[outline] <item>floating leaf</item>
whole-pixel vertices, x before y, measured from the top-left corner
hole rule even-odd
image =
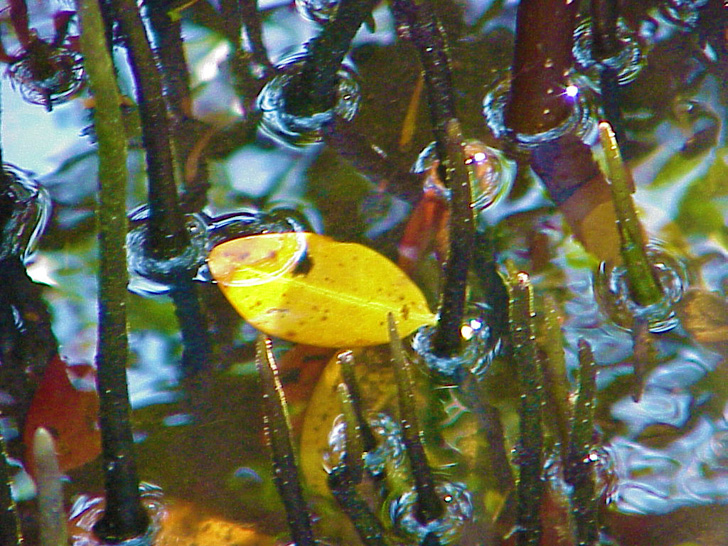
[[[401,336],[406,336],[421,326],[435,323],[435,319],[418,287],[391,261],[371,249],[358,244],[337,242],[325,236],[311,233],[269,233],[236,239],[214,247],[208,259],[210,272],[232,305],[252,325],[266,334],[296,342],[325,347],[347,347],[383,344],[388,340],[387,315],[390,311],[396,318]]]

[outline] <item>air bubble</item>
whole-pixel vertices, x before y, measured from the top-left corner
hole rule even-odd
[[[421,544],[427,534],[434,533],[439,539],[439,543],[444,546],[458,542],[464,526],[472,517],[473,509],[471,495],[464,483],[443,481],[437,484],[435,488],[444,508],[443,516],[427,523],[421,523],[417,517],[417,493],[413,490],[407,491],[403,494],[397,496],[389,503],[389,515],[396,530],[403,534],[412,538],[416,543]]]
[[[626,267],[622,265],[611,267],[602,262],[594,276],[593,283],[595,297],[601,309],[612,322],[626,330],[631,330],[635,318],[644,318],[649,325],[649,330],[654,333],[666,332],[676,327],[679,321],[675,311],[675,305],[681,298],[688,286],[688,278],[685,264],[660,244],[655,242],[647,244],[647,255],[664,294],[658,302],[647,306],[639,306],[631,297]]]
[[[475,139],[468,139],[464,145],[464,163],[472,168],[473,172],[472,187],[472,207],[479,212],[494,205],[509,193],[515,178],[516,166],[514,162],[506,158],[499,150],[490,147]],[[439,179],[437,168],[439,164],[434,141],[420,153],[411,171],[415,173],[427,173],[423,186],[425,191],[434,191],[444,199],[449,199],[450,193]]]
[[[338,83],[336,103],[332,109],[309,116],[297,116],[286,112],[284,89],[302,69],[306,56],[298,55],[285,61],[276,68],[280,73],[271,80],[259,93],[257,104],[262,113],[261,128],[263,132],[281,144],[296,147],[301,147],[321,142],[323,138],[322,128],[336,117],[351,121],[357,113],[360,101],[360,89],[352,69],[343,64],[338,73]]]
[[[432,339],[437,328],[433,326],[427,326],[419,329],[413,340],[413,349],[422,359],[427,368],[446,384],[460,384],[467,374],[471,373],[477,377],[481,376],[486,372],[494,358],[500,350],[502,342],[500,338],[493,339],[492,330],[487,323],[487,309],[479,304],[474,304],[466,315],[461,328],[461,335],[463,348],[460,354],[452,357],[441,357],[434,354],[432,347]]]
[[[334,18],[338,10],[339,0],[296,0],[295,4],[298,12],[304,19],[316,23],[320,25],[324,25]]]
[[[586,18],[576,29],[574,35],[574,43],[572,51],[577,68],[585,74],[590,82],[596,82],[600,80],[599,67],[613,68],[616,72],[619,85],[625,85],[633,81],[639,74],[646,64],[646,58],[634,33],[621,17],[617,22],[617,37],[620,47],[619,54],[608,58],[597,60],[592,57],[593,45],[593,30],[590,18]],[[593,87],[597,89],[597,84],[593,83]]]
[[[6,202],[11,209],[6,223],[2,228],[0,244],[0,260],[12,256],[19,256],[23,262],[29,262],[32,258],[38,242],[48,223],[52,205],[49,195],[39,182],[31,178],[30,173],[6,163],[3,167],[6,179],[3,183],[1,199]]]
[[[534,134],[516,133],[506,125],[504,115],[510,92],[511,79],[509,73],[491,85],[483,100],[483,115],[488,126],[496,138],[511,140],[515,145],[524,150],[531,150],[570,133],[574,134],[585,143],[590,144],[596,140],[597,130],[597,120],[594,114],[593,96],[589,89],[590,85],[582,78],[575,77],[561,92],[567,99],[573,102],[570,116],[558,126],[543,132]]]
[[[139,226],[129,232],[126,239],[127,249],[127,266],[129,274],[129,290],[136,294],[144,296],[162,295],[168,293],[174,280],[178,275],[187,273],[193,276],[205,262],[208,251],[207,244],[208,240],[207,227],[204,219],[201,215],[193,214],[185,215],[186,227],[190,241],[181,254],[169,259],[157,259],[149,256],[146,246],[148,227],[146,221],[148,217],[148,207],[145,205],[133,211],[129,216],[131,222],[142,222]]]

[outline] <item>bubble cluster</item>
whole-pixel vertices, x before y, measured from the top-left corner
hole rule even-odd
[[[69,543],[78,546],[101,546],[106,543],[97,537],[94,531],[94,527],[105,514],[105,499],[101,496],[81,495],[76,498],[69,512]],[[161,488],[150,483],[142,482],[139,487],[141,502],[149,517],[149,525],[143,535],[122,541],[125,546],[143,546],[154,543],[157,536],[162,528],[162,523],[168,513],[164,503],[164,495]]]
[[[322,128],[337,116],[347,121],[353,119],[358,110],[361,97],[359,85],[351,68],[343,64],[338,73],[338,83],[335,105],[331,109],[308,116],[299,116],[289,113],[286,108],[285,95],[285,88],[301,70],[306,57],[299,55],[289,58],[277,67],[279,74],[266,84],[258,96],[257,104],[262,114],[261,123],[261,130],[279,143],[294,147],[301,147],[321,142],[323,138]]]
[[[84,84],[85,80],[81,55],[63,46],[55,48],[37,38],[31,45],[29,50],[15,55],[19,59],[8,67],[7,73],[13,85],[18,87],[21,95],[27,102],[43,106],[50,110],[53,105],[62,103],[74,96]]]
[[[404,465],[405,448],[401,438],[401,430],[399,425],[395,420],[385,413],[374,413],[369,415],[368,422],[377,441],[375,449],[364,454],[364,466],[369,475],[376,477],[383,476],[388,472]],[[328,448],[324,454],[324,467],[329,472],[341,463],[346,450],[345,446],[346,442],[347,425],[343,415],[339,415],[335,421],[328,438]]]

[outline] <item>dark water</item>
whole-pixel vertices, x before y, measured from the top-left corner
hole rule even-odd
[[[728,544],[728,421],[726,391],[728,252],[728,149],[725,142],[727,49],[703,40],[718,22],[695,19],[703,1],[677,2],[632,2],[623,13],[632,56],[622,60],[624,72],[621,102],[629,144],[623,148],[636,182],[635,202],[652,244],[662,252],[676,304],[666,304],[652,319],[652,359],[645,369],[642,396],[635,402],[634,345],[623,315],[599,305],[598,263],[571,235],[571,228],[533,174],[521,166],[508,195],[480,214],[478,220],[493,232],[497,260],[504,272],[506,261],[531,274],[540,313],[547,295],[556,303],[569,378],[573,380],[579,338],[590,341],[598,367],[597,421],[605,544]],[[288,532],[263,439],[259,389],[254,364],[254,330],[239,319],[202,270],[198,277],[214,330],[215,356],[191,382],[181,368],[181,336],[173,306],[163,287],[133,277],[128,307],[131,354],[128,376],[140,478],[163,488],[165,497],[200,517],[256,529],[260,543],[219,539],[218,544],[268,543]],[[93,144],[79,132],[90,123],[80,99],[55,107],[51,115],[22,103],[7,85],[3,87],[3,136],[5,160],[35,172],[54,203],[49,227],[27,269],[32,278],[42,283],[62,355],[70,362],[93,362],[96,348],[96,252],[93,219],[96,167]],[[290,146],[291,141],[316,140],[320,135],[307,133],[282,140],[276,119],[252,138],[227,143],[227,149],[208,161],[209,190],[203,220],[245,210],[294,209],[316,231],[340,240],[363,243],[394,259],[412,206],[376,189],[382,180],[365,176],[346,159],[357,155],[357,136],[347,143]],[[385,6],[375,10],[376,32],[360,31],[350,56],[351,76],[360,90],[349,89],[340,115],[352,116],[356,130],[389,156],[397,170],[408,172],[432,138],[424,93],[415,103],[419,68],[415,49],[397,40],[392,18]],[[511,61],[516,2],[435,3],[451,38],[456,104],[466,137],[503,147],[483,118],[483,99],[504,79]],[[470,489],[478,524],[462,544],[480,544],[495,529],[490,523],[502,502],[481,459],[486,447],[472,415],[445,394],[436,399],[420,376],[422,415],[435,466]],[[313,427],[313,418],[332,419],[340,412],[338,400],[314,391],[329,353],[318,351],[282,371],[305,470],[321,536],[333,544],[351,544],[353,534],[321,487],[323,479],[315,461],[327,431]],[[250,115],[251,97],[237,98],[229,42],[182,10],[196,116],[217,132]],[[290,5],[261,4],[266,51],[275,64],[285,64],[318,29]],[[501,411],[509,450],[518,440],[516,375],[498,358],[481,378],[484,396]],[[389,369],[367,355],[359,368],[369,408],[394,414],[394,392]],[[131,114],[129,211],[145,202],[143,159]],[[68,496],[100,493],[102,480],[97,461],[69,470]],[[411,274],[435,308],[440,267],[434,255],[426,255]],[[585,108],[597,113],[600,98],[587,79],[596,76],[587,66],[573,75]],[[554,453],[549,452],[546,474],[554,491],[562,488]],[[12,454],[21,453],[15,419],[4,420]],[[20,494],[25,512],[32,513],[32,492],[27,484]],[[128,73],[121,71],[122,91],[132,94]],[[275,350],[281,358],[292,346],[279,341]],[[35,16],[47,26],[47,13],[36,7]]]

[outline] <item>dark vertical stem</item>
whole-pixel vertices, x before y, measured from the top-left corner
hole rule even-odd
[[[159,64],[163,68],[160,72],[164,88],[164,92],[171,111],[178,118],[191,115],[190,77],[186,62],[181,31],[181,20],[170,17],[169,13],[172,8],[172,2],[168,0],[147,3],[146,8],[155,38],[155,52],[159,60]]]
[[[184,278],[178,278],[170,290],[170,296],[174,302],[175,312],[181,331],[184,348],[182,356],[182,369],[187,377],[195,377],[202,371],[208,368],[212,353],[212,347],[208,327],[208,321],[200,300],[199,288],[196,283],[188,276]]]
[[[450,211],[450,246],[444,273],[443,289],[440,302],[438,323],[432,342],[433,354],[442,357],[451,357],[459,353],[461,348],[461,338],[460,333],[465,307],[468,271],[473,254],[474,222],[469,168],[465,165],[462,133],[456,116],[449,53],[445,33],[428,0],[423,0],[416,3],[412,0],[395,0],[392,5],[396,17],[401,25],[407,28],[410,39],[417,49],[424,74],[424,80],[437,152],[440,160],[439,172],[451,194]]]
[[[141,18],[135,2],[131,0],[111,0],[112,14],[118,21],[126,44],[130,65],[135,79],[142,126],[142,142],[146,152],[149,208],[148,238],[145,242],[147,254],[156,259],[169,259],[180,255],[190,242],[177,192],[176,175],[173,151],[172,129],[165,96],[169,97],[173,111],[181,115],[189,114],[189,78],[183,53],[179,24],[171,20],[165,8],[167,1],[150,9],[151,20],[157,33],[160,60],[166,80],[166,92]],[[202,309],[197,288],[191,280],[192,271],[180,271],[167,281],[172,287],[172,298],[183,307],[175,306],[183,335],[185,372],[190,376],[200,370],[210,358],[211,348],[207,333],[207,321]]]
[[[390,542],[386,537],[386,533],[380,521],[349,480],[345,477],[343,469],[337,467],[328,475],[328,484],[334,498],[353,524],[364,546],[390,546]]]
[[[81,46],[92,92],[98,105],[93,116],[99,147],[99,177],[100,183],[97,213],[99,236],[99,320],[97,350],[97,385],[100,398],[100,421],[106,493],[106,509],[103,517],[95,526],[96,533],[106,542],[119,542],[142,534],[147,530],[149,518],[141,503],[134,453],[126,372],[128,349],[126,312],[127,278],[125,243],[127,230],[125,204],[127,178],[125,133],[120,110],[120,98],[105,38],[104,28],[97,0],[77,0],[78,10],[81,16]]]
[[[617,0],[591,0],[590,5],[592,24],[592,57],[599,62],[617,56],[620,51],[620,45],[617,33],[617,29],[619,8]],[[620,105],[620,93],[617,69],[604,63],[600,62],[599,66],[600,78],[600,85],[604,115],[614,129],[617,140],[622,146],[626,142],[623,117]]]
[[[315,541],[312,528],[311,516],[305,501],[294,453],[290,430],[290,423],[284,395],[278,376],[277,367],[272,352],[270,340],[261,336],[257,342],[256,363],[263,393],[264,427],[272,455],[275,482],[285,508],[293,542],[298,546],[315,546]]]
[[[13,500],[10,484],[10,468],[8,464],[4,437],[0,431],[0,544],[10,546],[21,546],[24,542],[14,499]]]
[[[249,46],[249,51],[252,61],[265,68],[267,73],[272,70],[272,65],[268,57],[267,52],[262,37],[262,25],[257,0],[237,0],[239,4],[239,8]]]
[[[595,462],[592,456],[592,447],[594,432],[594,419],[596,388],[595,377],[596,373],[593,355],[589,343],[580,338],[578,347],[579,356],[578,393],[573,410],[571,432],[567,460],[564,467],[564,480],[573,487],[572,498],[572,514],[576,526],[577,546],[594,546],[599,544],[598,513],[594,467]]]
[[[397,331],[394,319],[391,312],[388,316],[390,339],[391,356],[397,384],[399,410],[402,432],[402,440],[409,459],[417,497],[416,517],[419,522],[425,524],[438,518],[444,513],[444,507],[436,492],[434,480],[421,439],[421,434],[415,408],[411,367],[405,356],[401,340]]]
[[[521,395],[519,411],[520,427],[520,442],[517,458],[517,463],[520,469],[517,491],[517,546],[539,546],[542,533],[540,514],[544,487],[541,476],[543,466],[542,387],[541,371],[537,356],[533,321],[534,317],[532,288],[529,276],[523,272],[517,272],[509,278],[510,308],[510,330],[513,346],[513,358],[517,369]]]
[[[378,0],[341,0],[335,17],[328,22],[320,34],[309,42],[306,60],[300,72],[289,84],[284,91],[287,112],[292,115],[307,116],[330,109],[335,105],[338,80],[337,73],[350,47],[352,41],[362,24],[370,15]]]
[[[329,474],[327,479],[329,487],[334,497],[352,522],[365,546],[388,546],[389,542],[386,538],[386,533],[381,523],[356,489],[356,485],[362,482],[363,474],[363,440],[360,434],[359,421],[355,404],[345,384],[340,384],[338,389],[342,403],[342,409],[346,425],[345,430],[345,448],[340,463],[333,468]]]
[[[362,437],[362,447],[365,453],[374,450],[377,446],[377,442],[373,432],[363,412],[363,405],[362,398],[358,383],[353,369],[354,359],[352,351],[346,351],[338,355],[337,359],[340,365],[342,377],[348,391],[356,421]]]
[[[133,0],[105,0],[113,18],[117,20],[126,45],[129,62],[136,83],[137,99],[142,125],[142,143],[146,153],[149,208],[149,234],[147,250],[150,256],[160,259],[167,259],[178,255],[190,241],[179,205],[173,156],[170,141],[170,124],[161,80],[137,5]]]
[[[381,523],[356,489],[356,485],[362,482],[363,474],[363,442],[359,425],[359,419],[354,402],[345,383],[341,383],[338,387],[344,419],[346,425],[343,431],[345,438],[345,446],[339,463],[329,472],[327,481],[332,494],[355,527],[365,546],[387,546],[385,532]]]
[[[464,163],[463,139],[458,121],[452,118],[446,125],[446,137],[447,161],[443,162],[447,169],[446,183],[451,192],[449,238],[449,247],[447,261],[445,265],[443,286],[438,311],[438,322],[432,343],[434,354],[443,357],[452,357],[459,353],[462,341],[460,331],[465,310],[467,287],[467,276],[473,254],[474,230],[474,218],[471,206],[471,191],[469,169]]]
[[[516,40],[512,73],[510,97],[505,111],[505,122],[509,129],[518,133],[536,134],[558,126],[568,118],[572,110],[572,102],[563,94],[567,84],[567,75],[572,65],[573,32],[580,1],[550,0],[522,0],[518,6],[516,26]]]
[[[429,0],[417,2],[413,0],[395,0],[391,5],[400,26],[406,28],[410,39],[417,49],[424,74],[424,81],[439,158],[447,157],[445,146],[445,135],[447,122],[456,117],[449,50],[445,34],[441,24],[435,15]]]

